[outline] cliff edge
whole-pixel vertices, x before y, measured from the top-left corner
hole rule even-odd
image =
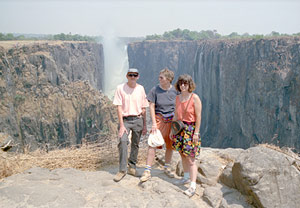
[[[112,105],[110,100],[101,92],[102,86],[102,77],[104,72],[103,53],[102,45],[94,43],[80,42],[81,43],[65,42],[53,42],[15,42],[14,44],[5,42],[0,42],[0,131],[11,136],[15,142],[15,148],[23,149],[26,148],[33,150],[39,148],[75,145],[81,143],[83,138],[87,140],[92,141],[104,139],[101,135],[106,133],[113,134],[117,132],[117,117],[115,109]]]

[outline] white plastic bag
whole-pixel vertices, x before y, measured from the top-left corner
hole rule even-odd
[[[155,133],[151,133],[148,138],[148,145],[152,147],[158,147],[164,145],[164,139],[160,131],[157,129]]]

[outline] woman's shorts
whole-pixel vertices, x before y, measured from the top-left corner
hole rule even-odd
[[[178,134],[177,135],[173,135],[173,140],[172,145],[173,149],[177,150],[180,153],[186,156],[195,157],[196,157],[200,154],[201,146],[201,138],[199,138],[198,142],[194,143],[193,140],[192,142],[195,129],[195,122],[186,122],[184,121],[185,126],[183,130]]]
[[[172,142],[169,136],[170,136],[171,126],[171,121],[173,120],[167,121],[165,120],[161,114],[157,114],[155,115],[157,126],[157,127],[160,131],[164,139],[166,145],[166,149],[172,149]],[[157,147],[157,149],[162,149],[162,147]]]

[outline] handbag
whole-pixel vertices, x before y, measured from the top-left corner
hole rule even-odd
[[[152,147],[158,147],[164,145],[165,142],[163,137],[159,129],[157,129],[155,133],[151,132],[148,138],[148,145]]]
[[[176,135],[180,133],[184,128],[184,123],[180,120],[176,120],[178,121],[172,121],[171,126],[173,136],[174,135]]]
[[[179,134],[184,128],[185,124],[184,125],[183,121],[179,120],[175,121],[172,121],[171,126],[172,134],[175,135]],[[186,111],[192,97],[193,97],[193,93],[190,98],[183,114],[183,117],[181,118],[184,118]]]

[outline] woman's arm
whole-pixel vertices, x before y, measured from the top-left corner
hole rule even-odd
[[[177,100],[179,95],[177,95],[176,98],[175,103],[175,107],[174,116],[172,120],[175,121],[176,121],[178,117],[177,110],[176,100]]]
[[[199,133],[200,129],[201,120],[202,104],[200,98],[199,99],[198,95],[194,94],[194,102],[196,118],[195,129],[193,140],[194,142],[197,141],[200,136],[200,131]]]
[[[172,120],[172,121],[176,121],[178,117],[177,113],[177,109],[176,102],[175,103],[175,107],[174,116]],[[169,136],[170,139],[173,140],[173,136],[172,131],[171,129]],[[177,100],[177,95],[176,98]]]
[[[152,122],[152,127],[151,131],[154,132],[157,130],[157,127],[155,115],[155,103],[150,102],[150,114]]]

